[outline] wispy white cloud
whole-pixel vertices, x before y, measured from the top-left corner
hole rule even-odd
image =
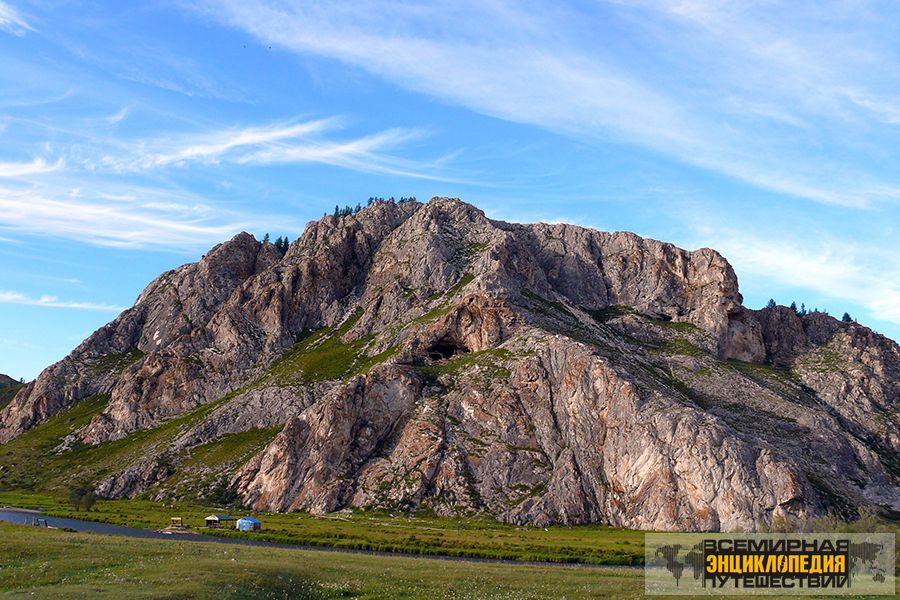
[[[125,310],[125,307],[102,303],[69,301],[62,300],[55,296],[49,295],[43,295],[37,298],[31,297],[22,293],[14,291],[4,291],[0,290],[0,303],[34,306],[98,311],[119,312]]]
[[[13,97],[7,96],[4,98],[0,98],[0,108],[8,109],[9,108],[31,108],[53,104],[62,102],[74,96],[75,92],[70,89],[61,93],[57,93],[35,98],[19,97]]]
[[[865,136],[847,136],[846,120],[891,121],[895,115],[892,95],[876,93],[875,85],[900,90],[899,78],[885,75],[884,65],[896,62],[889,45],[867,33],[865,11],[837,4],[794,3],[782,10],[767,4],[662,0],[609,1],[598,11],[564,3],[549,5],[464,1],[421,4],[357,2],[341,5],[273,0],[206,0],[206,13],[265,42],[300,54],[329,57],[363,69],[403,87],[498,118],[536,125],[574,136],[624,140],[768,190],[830,204],[860,207],[897,199],[900,181],[863,159],[847,160],[847,145],[868,143]],[[634,60],[621,60],[629,49]]]
[[[108,116],[103,120],[109,125],[116,125],[126,119],[130,113],[129,107],[124,107],[120,109],[120,110],[113,114]]]
[[[21,36],[30,31],[34,33],[35,29],[24,20],[15,8],[5,2],[0,1],[0,29],[4,30],[14,35]]]
[[[381,173],[428,180],[462,182],[462,178],[448,173],[446,165],[453,154],[445,155],[431,161],[411,160],[387,154],[385,151],[422,138],[424,134],[420,130],[392,129],[346,141],[310,141],[304,144],[280,145],[270,145],[236,158],[236,163],[261,165],[312,162],[326,164],[363,172]]]
[[[88,161],[90,168],[118,172],[142,172],[165,167],[185,167],[193,163],[202,164],[270,165],[300,163],[321,163],[364,172],[376,172],[431,180],[454,181],[459,180],[446,171],[445,156],[431,161],[409,160],[390,154],[406,144],[423,138],[427,134],[423,130],[396,128],[347,139],[335,139],[336,130],[342,126],[342,120],[334,117],[302,122],[280,123],[241,128],[230,128],[174,137],[121,143],[114,154],[105,154],[96,161]]]
[[[101,246],[147,248],[186,251],[205,248],[241,230],[256,231],[277,220],[298,229],[300,225],[287,217],[235,212],[199,199],[190,194],[150,187],[118,187],[104,182],[94,182],[90,193],[77,188],[66,189],[48,184],[21,189],[0,187],[0,231],[16,231],[70,239]],[[99,191],[99,187],[108,187],[107,192]]]
[[[270,229],[273,222],[299,230],[301,225],[282,215],[264,214],[238,202],[225,209],[221,201],[184,191],[175,182],[178,177],[202,178],[219,165],[252,166],[309,163],[326,164],[350,170],[440,181],[457,181],[445,155],[432,160],[406,159],[400,155],[408,145],[421,139],[428,133],[418,129],[388,129],[369,134],[348,135],[343,119],[296,120],[241,127],[212,127],[192,133],[183,132],[146,139],[131,139],[122,136],[110,137],[96,118],[90,118],[84,132],[54,129],[48,132],[68,143],[40,143],[43,153],[60,152],[66,157],[50,162],[41,157],[28,162],[0,163],[0,181],[8,180],[8,184],[0,185],[0,239],[14,238],[13,232],[26,232],[75,240],[94,245],[191,251],[207,247],[241,230],[257,231]],[[113,120],[124,118],[126,112],[120,112]]]
[[[0,162],[0,178],[11,178],[48,173],[62,169],[65,165],[64,159],[60,158],[52,163],[48,163],[44,158],[37,158],[32,161],[27,163],[15,162]]]
[[[856,90],[846,90],[846,95],[849,100],[858,106],[872,112],[881,120],[886,123],[893,125],[900,125],[900,97],[888,98],[878,97],[862,91]]]
[[[132,155],[124,157],[109,155],[103,157],[101,164],[121,171],[144,170],[170,165],[184,165],[191,162],[205,162],[214,163],[227,158],[232,158],[232,153],[246,148],[279,142],[286,139],[299,138],[324,130],[330,126],[329,120],[319,120],[309,122],[234,129],[181,137],[174,139],[163,139],[147,142],[138,142],[132,145]]]

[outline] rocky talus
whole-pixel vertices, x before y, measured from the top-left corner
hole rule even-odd
[[[284,254],[244,233],[214,248],[198,262],[162,274],[140,295],[135,304],[22,389],[0,414],[0,442],[8,443],[88,398],[104,401],[55,451],[61,455],[83,448],[118,448],[137,438],[154,442],[114,467],[90,472],[99,493],[112,498],[147,493],[159,499],[184,494],[182,473],[228,448],[238,448],[205,480],[258,510],[331,512],[350,506],[433,511],[441,515],[484,512],[514,524],[595,523],[650,529],[734,530],[834,513],[851,518],[861,507],[900,512],[900,347],[860,325],[779,307],[755,311],[743,307],[735,273],[723,256],[708,248],[692,252],[626,232],[606,233],[565,224],[514,224],[490,220],[480,210],[457,199],[436,198],[426,204],[377,202],[354,215],[313,221]]]

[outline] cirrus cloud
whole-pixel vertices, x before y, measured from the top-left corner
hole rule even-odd
[[[35,298],[19,292],[0,290],[0,303],[57,308],[62,308],[97,311],[118,312],[125,310],[125,307],[103,303],[76,301],[68,301],[62,300],[55,296],[49,295],[45,295]]]
[[[24,20],[15,8],[5,2],[0,1],[0,29],[17,36],[21,36],[28,32],[33,32],[36,30]]]

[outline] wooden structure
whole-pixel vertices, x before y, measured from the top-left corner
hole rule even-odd
[[[185,528],[184,522],[182,517],[171,517],[170,522],[170,528],[180,529]]]
[[[226,515],[216,514],[205,517],[206,528],[221,528],[226,525],[234,522],[234,518],[230,516]]]

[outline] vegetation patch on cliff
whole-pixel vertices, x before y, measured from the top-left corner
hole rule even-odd
[[[586,312],[597,321],[601,323],[604,323],[614,318],[635,313],[634,309],[629,306],[619,304],[621,305],[614,305],[601,309],[585,309]]]
[[[709,353],[688,341],[682,338],[675,338],[666,341],[660,347],[652,348],[652,352],[665,355],[683,355],[699,357],[709,356]]]
[[[371,335],[348,342],[342,341],[343,336],[353,327],[362,315],[362,309],[358,309],[337,327],[328,327],[317,330],[298,342],[274,362],[257,382],[272,381],[277,385],[290,385],[339,379],[352,374],[364,373],[374,366],[383,363],[395,355],[400,350],[396,347],[392,347],[369,357],[365,351],[374,339]]]
[[[801,373],[811,371],[817,373],[838,373],[844,371],[847,366],[846,362],[838,352],[826,347],[821,347],[814,350],[801,358],[794,366],[794,372]]]
[[[435,300],[438,298],[444,298],[442,302],[425,313],[412,320],[411,324],[423,324],[434,320],[450,311],[452,307],[452,300],[463,288],[474,280],[474,274],[470,272],[466,272],[461,277],[459,281],[448,289],[443,294],[434,296],[431,300]]]
[[[524,288],[522,291],[523,296],[530,301],[532,310],[543,315],[558,318],[576,319],[575,315],[562,303],[547,299],[532,291]]]
[[[169,495],[176,497],[199,497],[215,487],[219,479],[228,479],[242,464],[264,448],[281,431],[282,425],[270,428],[249,430],[241,432],[227,434],[210,442],[185,450],[179,458],[175,471],[159,485]]]
[[[418,365],[414,368],[422,375],[427,382],[433,383],[443,376],[455,377],[463,371],[473,367],[482,367],[488,377],[495,379],[504,379],[509,377],[511,373],[509,369],[503,365],[504,361],[513,358],[514,354],[509,350],[502,348],[492,348],[480,351],[468,353],[456,356],[447,360],[424,365]]]
[[[121,371],[141,359],[145,354],[137,348],[133,348],[125,352],[106,354],[96,359],[90,366],[95,373],[100,374],[112,371]]]
[[[0,465],[4,465],[0,472],[0,490],[7,490],[19,488],[31,489],[40,484],[46,484],[60,472],[51,464],[59,461],[59,456],[54,454],[54,450],[67,435],[81,428],[105,407],[109,400],[109,395],[94,395],[83,400],[56,415],[22,435],[5,444],[0,445]]]

